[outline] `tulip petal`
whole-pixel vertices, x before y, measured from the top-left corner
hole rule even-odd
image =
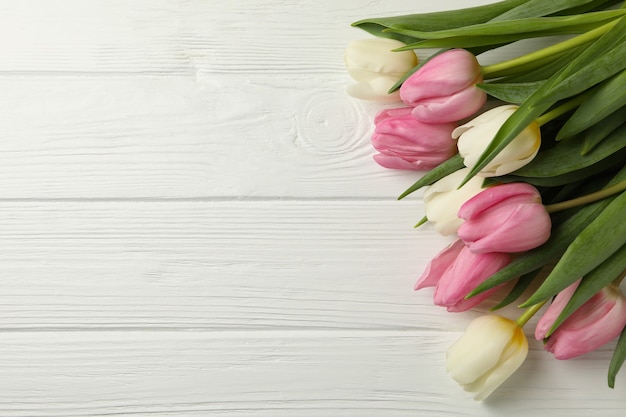
[[[552,333],[544,347],[558,359],[569,359],[593,351],[619,336],[626,324],[626,301],[618,288],[606,287],[583,305],[564,322]]]
[[[536,188],[529,184],[521,182],[514,182],[516,183],[504,184],[487,188],[466,202],[461,208],[458,213],[460,217],[466,220],[474,218],[479,213],[512,197],[520,197],[532,201],[541,202],[541,196]]]
[[[464,222],[458,229],[457,234],[474,253],[485,253],[494,251],[512,253],[521,252],[536,248],[544,243],[549,239],[551,230],[551,218],[543,206],[539,204],[517,204],[512,206],[503,206],[491,209],[479,218]]]
[[[474,114],[480,110],[485,103],[487,99],[486,93],[472,85],[466,88],[448,96],[431,98],[423,100],[416,104],[412,113],[415,118],[425,123],[444,123],[461,120]]]
[[[474,254],[467,247],[463,247],[452,266],[446,270],[437,284],[434,295],[435,304],[443,306],[453,306],[462,300],[476,287],[486,279],[509,263],[510,259],[508,255],[503,253],[496,253]]]
[[[503,350],[509,343],[514,334],[516,323],[491,314],[479,317],[471,322],[463,336],[448,349],[446,362],[447,370],[455,381],[463,385],[472,383],[478,380],[487,372],[496,366]]]
[[[477,78],[480,74],[480,69],[474,55],[463,49],[453,49],[434,57],[404,82],[401,88],[401,95],[403,99],[408,105],[412,105],[416,102],[425,98],[438,97],[447,96],[465,88],[474,83]]]
[[[450,235],[455,233],[463,221],[457,215],[459,208],[468,200],[482,190],[483,179],[474,177],[459,189],[458,187],[461,181],[469,170],[465,168],[457,171],[439,180],[427,188],[424,193],[425,209],[428,220],[432,222],[436,231],[443,235]]]
[[[543,340],[555,321],[561,313],[573,295],[581,281],[580,279],[572,284],[557,295],[537,323],[535,331],[535,336],[536,340]]]
[[[468,391],[476,393],[474,399],[478,401],[482,401],[490,395],[507,379],[520,367],[527,357],[528,349],[528,343],[521,328],[518,328],[513,338],[501,356],[498,362],[489,373],[485,374],[480,380],[463,387]]]
[[[446,269],[450,267],[464,246],[463,242],[459,238],[441,251],[430,261],[425,270],[415,285],[414,289],[417,290],[427,287],[434,287],[437,283]]]
[[[396,92],[389,94],[388,91],[396,83],[394,78],[383,76],[379,76],[367,82],[361,82],[357,84],[349,85],[347,88],[347,93],[351,96],[358,99],[373,101],[388,102],[396,102],[400,100],[398,92]]]

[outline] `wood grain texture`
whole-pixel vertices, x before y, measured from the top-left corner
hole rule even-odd
[[[419,193],[400,203],[394,199],[420,175],[381,169],[371,159],[372,116],[383,106],[353,100],[344,93],[349,81],[341,60],[346,42],[368,36],[348,24],[363,17],[425,12],[484,4],[489,0],[422,2],[411,0],[233,0],[6,0],[0,4],[0,338],[0,417],[175,416],[304,416],[392,417],[415,416],[524,416],[541,412],[556,416],[623,416],[625,375],[619,374],[615,391],[604,386],[612,344],[576,361],[556,362],[533,340],[526,364],[485,404],[474,403],[445,373],[445,351],[471,320],[490,306],[456,316],[432,305],[432,291],[413,292],[412,286],[431,257],[450,241],[426,226],[416,231],[411,227],[424,213]],[[480,57],[483,64],[513,56],[538,44],[533,42]],[[513,305],[504,314],[518,314]]]
[[[458,1],[416,5],[408,1],[381,2],[285,1],[178,1],[30,0],[4,2],[0,14],[0,111],[0,136],[11,139],[0,142],[0,193],[6,198],[175,198],[204,197],[395,197],[416,180],[415,174],[385,171],[373,163],[370,142],[373,115],[382,107],[352,99],[344,93],[349,81],[343,66],[343,50],[348,41],[367,36],[348,24],[365,16],[438,10],[457,7]],[[514,47],[511,53],[500,53],[499,59],[520,51]]]
[[[445,348],[459,335],[432,331],[296,331],[128,332],[103,331],[93,332],[45,332],[3,335],[0,357],[13,359],[0,361],[0,404],[3,414],[18,417],[35,415],[80,417],[113,415],[128,416],[294,416],[322,417],[330,415],[374,417],[382,415],[396,417],[422,415],[495,416],[521,416],[549,411],[555,415],[586,417],[592,411],[608,417],[623,416],[623,398],[608,390],[594,390],[604,379],[604,366],[609,354],[601,352],[575,365],[547,360],[543,352],[532,352],[524,366],[485,404],[474,403],[443,373]],[[594,397],[584,402],[576,400],[582,388],[594,391]]]

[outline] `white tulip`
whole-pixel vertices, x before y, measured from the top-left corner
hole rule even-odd
[[[425,207],[426,216],[429,221],[433,223],[436,231],[445,236],[455,233],[464,221],[457,215],[460,208],[463,204],[482,190],[483,179],[475,176],[471,179],[459,189],[458,187],[470,172],[470,168],[463,168],[437,181],[426,189],[423,196]]]
[[[400,100],[398,90],[392,94],[387,93],[400,78],[417,64],[417,57],[413,51],[394,52],[392,50],[406,45],[398,40],[383,38],[372,38],[350,42],[345,51],[345,63],[348,73],[359,83],[348,87],[348,93],[355,98],[366,100],[389,102]]]
[[[479,317],[471,322],[463,336],[454,344],[450,347],[447,353],[447,369],[453,379],[457,382],[467,391],[475,394],[474,398],[479,401],[484,400],[509,377],[514,373],[525,360],[528,352],[528,343],[522,328],[516,322],[497,315],[488,315]]]
[[[500,128],[511,115],[517,110],[518,106],[512,105],[504,105],[489,110],[473,119],[467,123],[456,128],[452,133],[452,137],[457,140],[457,147],[466,167],[473,168]],[[541,144],[541,135],[539,125],[533,122],[517,136],[491,161],[477,174],[484,177],[501,176],[512,172],[528,164],[536,155]]]

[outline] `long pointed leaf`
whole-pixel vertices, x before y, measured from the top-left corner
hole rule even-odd
[[[561,222],[554,226],[549,240],[539,247],[522,254],[502,269],[494,274],[470,292],[466,298],[469,298],[504,283],[542,267],[553,261],[564,253],[569,245],[587,225],[591,223],[616,197],[612,196],[576,209],[574,213],[568,216]],[[604,188],[611,186],[626,179],[626,168],[624,166]]]
[[[593,149],[613,132],[617,129],[626,129],[626,106],[623,107],[589,129],[585,133],[583,141],[582,154],[584,155],[588,153]]]
[[[502,308],[510,304],[519,298],[534,280],[542,269],[538,269],[527,274],[525,274],[519,278],[514,287],[504,299],[499,303],[495,306],[491,308],[491,312]]]
[[[442,178],[459,170],[464,167],[463,160],[459,154],[456,154],[433,169],[429,171],[410,187],[399,196],[398,199],[399,200],[425,186],[430,185]]]
[[[539,152],[537,156],[530,163],[514,172],[514,176],[531,177],[551,177],[561,175],[588,167],[612,155],[626,147],[626,129],[616,129],[611,134],[609,138],[601,143],[593,149],[593,151],[583,155],[584,142],[579,138],[559,143],[544,151]]]
[[[509,103],[520,104],[527,100],[545,81],[534,81],[536,82],[518,83],[508,84],[502,83],[498,83],[476,84],[476,86],[484,91],[490,96]]]
[[[491,20],[494,21],[499,21],[510,20],[533,17],[545,16],[577,7],[586,6],[595,1],[591,0],[554,0],[550,1],[540,0],[531,0],[508,11]]]
[[[623,46],[626,39],[626,19],[621,19],[614,27],[589,46],[575,59],[571,63],[555,74],[512,114],[502,126],[481,156],[464,181],[464,183],[468,181],[482,169],[523,130],[533,121],[561,98],[572,96],[591,87],[623,69],[626,63],[626,50]],[[614,50],[621,50],[617,54]],[[605,57],[611,52],[610,57]],[[621,55],[623,60],[619,61]]]
[[[564,125],[557,135],[556,139],[560,140],[571,137],[585,130],[624,106],[626,106],[626,69],[622,71],[596,87],[595,86],[592,93],[578,108]]]
[[[622,247],[626,242],[626,223],[623,218],[623,214],[626,213],[626,192],[622,192],[587,226],[579,234],[569,246],[555,267],[542,284],[529,298],[522,306],[528,307],[548,299],[594,269]]]
[[[383,30],[394,25],[399,25],[403,27],[416,30],[431,31],[447,29],[457,27],[461,25],[469,25],[481,23],[488,21],[513,8],[529,0],[506,0],[497,3],[462,9],[430,13],[413,14],[391,17],[383,17],[363,19],[353,23],[352,26],[362,29],[375,36],[386,37],[395,37],[390,33],[384,33]]]
[[[617,375],[621,367],[626,359],[626,326],[620,336],[618,340],[616,348],[614,352],[609,366],[608,377],[608,385],[610,388],[614,388],[616,375]]]
[[[626,268],[626,245],[624,245],[604,262],[584,277],[574,293],[561,313],[557,318],[546,335],[546,338],[551,334],[573,313],[580,307],[597,293],[621,275]]]
[[[454,37],[479,36],[504,36],[522,33],[527,35],[533,32],[540,32],[544,35],[578,33],[592,28],[624,15],[626,10],[614,10],[616,11],[593,12],[574,16],[540,17],[501,21],[494,21],[444,30],[432,31],[423,31],[411,29],[398,24],[391,25],[386,31],[401,33],[419,39],[441,39]]]
[[[626,148],[623,149],[592,165],[581,169],[550,177],[532,176],[521,176],[510,174],[502,177],[498,177],[499,181],[510,183],[522,181],[536,186],[547,187],[552,187],[563,186],[574,182],[583,180],[596,175],[612,171],[620,168],[624,166],[624,161],[626,157]]]

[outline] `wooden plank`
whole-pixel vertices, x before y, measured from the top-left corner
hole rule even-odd
[[[257,2],[253,0],[222,2],[155,0],[123,1],[31,0],[4,2],[0,9],[0,79],[2,120],[0,126],[0,195],[4,198],[26,199],[83,198],[339,197],[396,197],[417,178],[416,174],[382,169],[371,160],[372,117],[383,106],[353,100],[344,91],[350,80],[343,67],[343,50],[348,41],[366,35],[348,24],[359,17],[396,14],[459,7],[461,2],[448,0],[434,6],[405,0],[378,4],[360,0],[346,4],[332,1],[280,2]]]
[[[449,241],[431,230],[413,231],[412,225],[421,212],[420,205],[393,202],[307,201],[252,201],[98,202],[0,203],[0,293],[4,294],[0,308],[0,329],[71,328],[185,328],[220,329],[297,328],[359,328],[363,329],[464,327],[463,320],[457,323],[439,309],[432,307],[431,292],[413,293],[413,284],[430,258]]]
[[[372,129],[371,117],[379,107],[367,107],[345,95],[343,83],[326,79],[328,84],[320,89],[319,78],[306,81],[299,77],[275,79],[267,76],[241,85],[231,77],[214,77],[197,81],[182,78],[160,79],[74,79],[46,78],[0,79],[0,108],[3,113],[0,135],[6,139],[0,142],[0,193],[3,198],[145,198],[282,197],[396,197],[418,177],[414,172],[395,172],[381,168],[370,158],[373,153],[369,140]],[[264,101],[261,97],[274,95],[276,100]]]
[[[623,401],[620,392],[603,387],[609,353],[604,350],[576,363],[547,360],[543,352],[533,351],[524,365],[486,404],[475,403],[445,374],[445,350],[460,334],[413,330],[409,331],[322,331],[130,332],[126,331],[6,333],[0,346],[0,415],[16,417],[36,416],[65,416],[80,417],[106,415],[185,416],[285,416],[322,417],[330,414],[351,417],[385,416],[396,417],[421,415],[436,416],[525,416],[557,407],[560,415],[587,417],[590,409],[607,417],[623,416]]]
[[[314,74],[343,72],[342,53],[348,40],[369,36],[366,32],[350,27],[351,22],[367,17],[386,16],[457,8],[468,5],[461,0],[443,0],[433,3],[398,0],[383,2],[356,0],[348,3],[329,0],[281,1],[238,0],[229,2],[168,0],[135,0],[130,3],[122,0],[93,0],[86,2],[79,0],[5,0],[0,9],[0,33],[2,57],[0,64],[0,73],[8,74],[35,75],[40,72],[61,75],[72,73],[89,76],[111,74],[130,76],[158,76],[181,75],[194,76],[197,72],[258,74],[277,73],[299,73]],[[471,2],[475,4],[490,2],[483,0]]]

